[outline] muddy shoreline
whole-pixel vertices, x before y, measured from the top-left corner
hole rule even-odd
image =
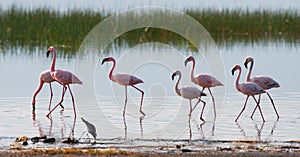
[[[173,151],[163,153],[159,152],[134,152],[122,150],[114,149],[116,148],[102,149],[80,148],[52,148],[48,149],[42,148],[33,148],[35,149],[15,150],[4,150],[0,151],[0,156],[158,156],[156,157],[165,156],[201,156],[206,157],[210,156],[215,157],[223,156],[227,157],[231,156],[235,157],[246,156],[244,157],[257,156],[261,157],[270,156],[300,156],[300,150],[291,152],[282,150],[283,151],[265,151],[243,150],[244,151],[237,150],[214,150],[196,151],[180,150],[172,152]]]
[[[202,156],[206,157],[211,156],[215,157],[222,156],[231,156],[235,157],[246,156],[257,156],[261,157],[268,156],[300,156],[300,141],[289,141],[273,142],[249,140],[223,141],[193,141],[190,143],[186,140],[179,140],[175,141],[171,140],[124,140],[111,139],[107,140],[101,140],[101,142],[97,141],[96,143],[88,141],[89,142],[81,142],[64,144],[58,141],[48,144],[41,142],[33,143],[28,140],[28,144],[24,145],[25,144],[16,141],[6,147],[3,147],[0,151],[0,156]]]

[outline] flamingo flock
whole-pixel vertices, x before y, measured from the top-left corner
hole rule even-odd
[[[59,70],[55,69],[56,59],[56,49],[52,46],[50,46],[47,51],[47,58],[51,52],[53,55],[52,62],[50,66],[50,70],[43,71],[40,75],[38,88],[35,91],[32,98],[32,103],[33,112],[35,109],[36,97],[41,90],[44,83],[49,83],[50,91],[50,99],[48,107],[49,113],[45,116],[49,117],[52,112],[60,105],[64,110],[63,102],[66,91],[68,90],[72,99],[73,111],[76,119],[76,109],[74,97],[70,87],[71,84],[83,84],[81,80],[71,72],[64,70]],[[247,57],[244,63],[245,68],[248,69],[248,65],[250,62],[250,67],[246,78],[246,82],[240,83],[240,80],[242,69],[240,65],[235,65],[230,72],[234,75],[235,71],[239,71],[235,81],[235,87],[237,91],[247,96],[242,109],[234,121],[238,120],[246,108],[249,97],[251,96],[254,100],[256,104],[251,116],[252,119],[257,107],[264,123],[265,121],[260,104],[261,94],[267,93],[278,119],[279,116],[273,100],[270,94],[266,90],[280,87],[279,83],[267,76],[256,76],[251,78],[251,75],[254,63],[254,59],[251,57]],[[188,115],[190,118],[193,111],[201,101],[203,104],[200,115],[200,119],[204,122],[203,113],[206,105],[205,101],[201,100],[201,96],[208,96],[203,92],[207,88],[211,97],[214,110],[214,117],[215,119],[217,114],[216,109],[215,99],[212,93],[211,88],[219,86],[223,86],[225,85],[212,76],[207,74],[202,74],[194,75],[195,65],[195,58],[192,56],[188,56],[184,62],[185,67],[190,61],[192,64],[190,76],[190,81],[203,88],[201,90],[196,87],[188,86],[178,87],[182,76],[181,72],[177,70],[172,75],[172,79],[173,81],[177,75],[178,78],[175,84],[175,93],[181,97],[189,100],[190,111]],[[144,96],[144,91],[137,87],[138,84],[144,83],[144,81],[132,75],[126,74],[113,74],[116,64],[116,60],[112,57],[107,57],[102,60],[102,65],[107,62],[112,62],[112,67],[107,77],[113,82],[125,87],[125,97],[123,113],[123,117],[125,118],[127,101],[127,87],[130,86],[137,90],[141,95],[139,111],[143,116],[147,116],[142,109]],[[56,82],[62,86],[62,93],[60,101],[51,110],[51,106],[53,94],[51,83]],[[193,107],[192,103],[193,99],[198,100]],[[254,97],[258,94],[258,100]]]

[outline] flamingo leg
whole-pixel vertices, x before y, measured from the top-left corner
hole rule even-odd
[[[198,100],[201,101],[203,103],[203,107],[201,113],[200,118],[204,123],[205,121],[202,116],[203,116],[204,110],[206,103],[202,100]]]
[[[252,120],[253,118],[253,116],[258,106],[256,105],[250,117],[251,117]],[[261,93],[260,95],[259,93],[258,104],[260,104],[261,97]]]
[[[192,112],[194,108],[192,108],[192,106],[191,99],[189,99],[190,106],[190,110],[188,116],[191,116]],[[196,106],[198,103],[195,105]]]
[[[246,106],[249,96],[247,96],[245,102],[244,106],[238,116],[235,120],[236,123],[237,121],[238,120],[240,116],[243,112],[245,110]]]
[[[63,102],[63,100],[66,90],[67,87],[63,86],[63,89],[61,101],[46,115],[49,119],[49,116],[58,106],[59,105]]]
[[[194,107],[193,107],[191,112],[193,112],[193,111],[197,106],[201,100],[200,97],[197,102]]]
[[[267,93],[267,94],[272,104],[277,116],[277,119],[279,119],[279,115],[274,104],[274,102],[272,98],[268,92]]]
[[[75,119],[74,122],[76,119],[76,109],[75,104],[74,97],[72,93],[71,89],[69,85],[67,85],[71,96],[72,98],[72,102],[73,106],[74,114],[75,117],[73,118]]]
[[[142,106],[144,95],[144,91],[142,91],[142,90],[138,88],[133,85],[131,86],[133,87],[142,93],[141,101],[140,104],[140,108],[139,112],[144,116],[146,115],[142,110]]]
[[[195,105],[192,110],[193,111],[201,100],[203,102],[201,99],[201,94],[200,96],[197,103]],[[205,89],[205,88],[204,86],[202,89],[202,93]]]
[[[127,86],[125,86],[125,99],[123,113],[123,117],[125,117],[126,110],[127,100]]]
[[[190,113],[190,115],[195,108],[196,108],[200,101],[201,102],[204,104],[201,112],[200,119],[201,120],[204,122],[205,122],[203,118],[202,117],[206,103],[202,100],[199,98],[197,102],[193,108]]]
[[[264,123],[265,121],[265,119],[264,119],[262,111],[258,101],[256,100],[254,96],[252,96],[256,103],[262,117]]]
[[[215,99],[209,87],[208,89],[210,94],[212,98],[213,105],[214,109],[214,119],[216,119],[216,112]]]

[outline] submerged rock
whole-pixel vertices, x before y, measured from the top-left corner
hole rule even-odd
[[[25,142],[26,141],[27,143],[28,137],[26,136],[19,136],[21,137],[17,137],[15,141],[16,142]]]
[[[16,138],[15,142],[23,145],[28,145],[28,141],[27,143],[28,139],[28,137],[26,136],[21,136],[17,138]]]
[[[47,136],[43,135],[45,136],[36,137],[32,137],[31,140],[33,143],[36,143],[43,139],[47,139]]]
[[[54,143],[56,141],[55,138],[49,138],[41,140],[42,142],[47,143]]]
[[[73,144],[79,143],[79,141],[72,137],[68,137],[70,138],[64,139],[61,141],[62,143]]]

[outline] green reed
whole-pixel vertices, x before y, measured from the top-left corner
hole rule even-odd
[[[77,50],[84,38],[89,32],[89,31],[109,15],[103,11],[96,12],[87,10],[77,10],[61,13],[45,8],[36,9],[28,11],[28,10],[13,7],[8,10],[0,10],[0,45],[15,44],[23,46],[30,45],[38,46],[45,45],[54,45],[63,47],[67,49]],[[300,39],[300,17],[298,13],[286,11],[271,11],[263,10],[259,11],[229,10],[224,10],[220,11],[209,9],[203,10],[187,9],[184,12],[192,17],[205,27],[217,43],[223,43],[239,41],[246,42],[252,42],[260,40],[269,40],[295,42]],[[195,48],[191,44],[178,34],[165,30],[157,28],[141,28],[123,34],[114,41],[120,44],[126,43],[130,45],[146,42],[151,42],[172,43],[176,45],[182,45],[187,43],[191,49]]]

